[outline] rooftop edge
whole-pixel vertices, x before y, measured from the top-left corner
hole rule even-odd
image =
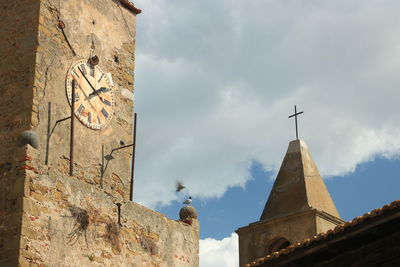
[[[123,6],[129,10],[136,15],[141,13],[142,11],[142,10],[135,7],[133,3],[132,3],[128,0],[119,0],[119,1],[122,5]]]

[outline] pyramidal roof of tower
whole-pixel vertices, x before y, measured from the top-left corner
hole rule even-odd
[[[323,211],[340,219],[338,212],[322,178],[308,150],[306,143],[302,140],[294,140],[289,143],[289,146],[274,184],[267,202],[265,206],[260,220],[267,220],[301,212],[312,209]]]

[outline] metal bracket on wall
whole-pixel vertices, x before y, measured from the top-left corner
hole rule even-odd
[[[117,213],[118,211],[118,225],[121,226],[122,226],[121,221],[121,205],[123,204],[119,203],[116,203],[116,204],[118,208]]]
[[[48,164],[50,145],[50,139],[54,131],[58,124],[66,120],[71,119],[70,136],[70,176],[73,176],[73,167],[74,135],[74,100],[72,100],[71,109],[71,115],[62,119],[57,120],[54,125],[52,129],[51,128],[51,102],[48,102],[48,120],[47,135],[46,150],[45,161],[45,165],[49,165]],[[76,82],[74,79],[72,82],[72,96],[75,96]]]
[[[134,146],[134,144],[129,144],[131,145],[126,145],[116,148],[112,149],[110,153],[106,155],[104,155],[104,145],[102,145],[102,158],[100,184],[101,188],[103,188],[103,180],[104,174],[111,160],[115,159],[112,154],[116,151]],[[104,159],[107,161],[105,165],[104,163]]]
[[[124,145],[122,141],[120,142],[121,146],[117,148],[112,149],[110,153],[106,155],[104,155],[104,145],[102,145],[102,158],[101,169],[100,182],[100,186],[103,190],[103,184],[104,174],[107,168],[110,161],[115,158],[111,155],[116,151],[127,148],[132,147],[131,177],[130,199],[132,202],[133,200],[133,193],[134,173],[135,160],[136,140],[136,127],[137,115],[135,112],[134,117],[134,126],[133,139],[133,143],[128,145]],[[105,165],[104,163],[104,159],[107,161]]]
[[[71,118],[70,116],[62,119],[57,120],[54,125],[52,129],[51,126],[51,102],[48,102],[48,123],[47,134],[46,151],[45,164],[48,165],[49,154],[50,144],[50,139],[55,129],[58,125],[60,123]]]

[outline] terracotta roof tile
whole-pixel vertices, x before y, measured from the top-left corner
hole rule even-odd
[[[266,256],[258,258],[250,263],[243,266],[247,267],[258,266],[268,261],[279,257],[291,253],[297,249],[302,247],[306,247],[315,242],[319,240],[325,239],[330,236],[343,232],[346,228],[354,227],[367,220],[374,217],[381,215],[386,211],[394,209],[400,207],[400,200],[396,200],[391,203],[386,205],[381,208],[376,209],[355,218],[349,221],[337,226],[333,229],[329,230],[325,233],[321,233],[310,238],[307,238],[302,241],[295,244],[289,246],[283,249]]]
[[[136,15],[141,13],[142,11],[142,10],[135,7],[133,3],[132,3],[128,0],[119,0],[120,3],[126,8],[135,14],[136,14]]]

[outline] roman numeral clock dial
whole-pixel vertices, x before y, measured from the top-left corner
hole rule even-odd
[[[112,83],[109,77],[98,65],[93,66],[86,61],[88,60],[79,60],[72,65],[67,73],[66,84],[66,91],[68,100],[70,105],[74,104],[75,115],[79,120],[83,124],[88,128],[97,130],[104,129],[110,122],[113,116],[114,95],[112,89]],[[76,82],[75,96],[72,96],[72,85],[74,79]]]

